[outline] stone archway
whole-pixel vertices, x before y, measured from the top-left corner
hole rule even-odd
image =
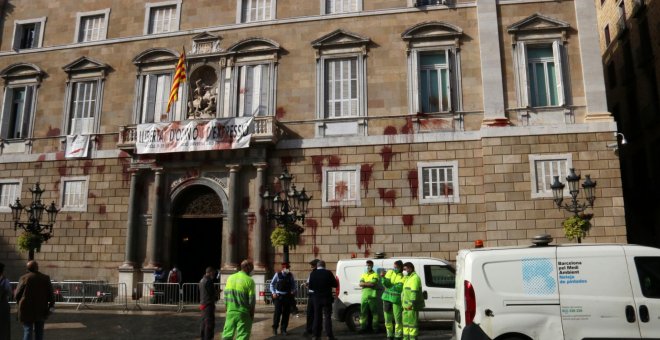
[[[176,265],[181,270],[184,282],[198,282],[206,267],[211,266],[219,268],[221,264],[223,216],[223,202],[217,192],[211,187],[200,184],[189,184],[177,191],[173,197],[171,209],[172,223],[172,266]]]

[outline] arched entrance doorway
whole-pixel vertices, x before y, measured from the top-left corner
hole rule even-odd
[[[198,282],[203,275],[206,267],[211,266],[219,269],[221,262],[222,236],[222,202],[214,190],[204,185],[192,185],[177,195],[174,201],[172,210],[173,224],[172,264],[176,266],[181,270],[184,282]]]

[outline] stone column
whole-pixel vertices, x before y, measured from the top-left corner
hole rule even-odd
[[[222,257],[223,263],[222,270],[226,272],[233,272],[238,264],[236,244],[239,236],[237,205],[237,201],[239,198],[237,193],[238,183],[238,172],[241,166],[234,164],[226,166],[230,169],[228,185],[228,197],[227,224],[223,226],[223,238]]]
[[[606,97],[606,93],[604,76],[600,46],[599,31],[597,20],[595,4],[593,1],[575,1],[575,7],[579,44],[580,58],[581,62],[585,96],[585,100],[587,108],[586,121],[598,121],[613,122],[613,118],[608,111]]]
[[[162,207],[163,177],[163,169],[156,169],[155,172],[154,186],[155,191],[154,204],[152,211],[151,236],[148,250],[149,258],[149,267],[155,268],[161,265],[162,261],[162,244],[164,223],[162,223]]]
[[[264,230],[266,230],[267,225],[267,221],[263,213],[263,201],[261,198],[261,194],[266,182],[266,175],[267,163],[257,163],[253,165],[256,167],[257,173],[255,186],[256,188],[254,196],[256,200],[256,204],[255,225],[253,229],[252,242],[252,256],[255,267],[255,271],[265,271],[264,257],[263,250]]]
[[[477,0],[478,29],[480,46],[481,71],[483,83],[482,85],[484,118],[482,125],[487,126],[505,126],[509,125],[509,120],[505,111],[504,92],[502,72],[502,62],[500,52],[500,41],[498,25],[497,1],[491,0]]]
[[[141,281],[141,273],[139,269],[140,265],[138,258],[139,226],[139,198],[137,193],[139,180],[139,173],[135,171],[131,173],[129,197],[128,215],[125,250],[125,261],[119,269],[118,282],[126,286],[126,290],[119,288],[118,295],[122,296],[126,295],[126,298],[137,292],[137,283]]]

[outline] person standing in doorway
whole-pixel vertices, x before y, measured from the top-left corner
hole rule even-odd
[[[44,323],[55,303],[52,285],[49,276],[39,272],[38,263],[30,260],[27,264],[27,273],[20,278],[16,291],[15,299],[18,305],[18,320],[23,324],[24,336],[23,340],[39,340],[43,340]]]
[[[183,281],[182,278],[182,274],[180,270],[175,265],[169,272],[167,278],[167,287],[166,291],[167,299],[166,299],[169,304],[173,304],[178,303],[180,286]]]
[[[255,285],[254,280],[249,276],[254,268],[252,262],[245,260],[241,264],[241,270],[236,273],[231,275],[227,280],[224,293],[225,295],[226,313],[226,317],[222,335],[222,340],[230,340],[235,338],[237,340],[246,340],[250,338],[252,324],[254,317],[256,301],[255,292]]]
[[[394,268],[386,273],[382,271],[380,280],[385,290],[382,296],[385,325],[388,340],[396,339],[400,340],[403,336],[401,294],[403,288],[404,278],[402,273],[403,263],[400,259],[394,262]]]
[[[295,295],[297,291],[296,283],[294,279],[293,275],[290,271],[290,264],[285,262],[281,264],[281,271],[276,273],[270,283],[270,289],[275,307],[275,312],[273,318],[273,335],[277,336],[278,326],[282,335],[286,336],[291,309],[295,301]]]
[[[362,289],[362,293],[360,311],[360,333],[366,333],[371,331],[368,327],[369,320],[368,319],[369,314],[371,314],[373,332],[378,332],[378,310],[377,306],[378,298],[378,290],[377,292],[379,278],[377,273],[373,269],[373,260],[366,260],[366,269],[365,273],[361,275],[359,285]]]
[[[306,310],[306,328],[304,336],[312,336],[313,332],[314,310],[314,290],[309,288],[309,276],[304,285],[307,290],[307,297],[308,295]],[[312,274],[316,269],[319,259],[315,259],[309,262],[311,267],[310,278]]]
[[[214,281],[216,274],[214,267],[208,267],[203,278],[199,281],[200,303],[200,309],[202,312],[202,319],[200,335],[202,340],[214,340],[215,322],[215,305],[218,298],[217,291],[214,285]]]
[[[11,284],[9,280],[4,276],[4,269],[5,265],[2,263],[0,263],[0,340],[10,340],[10,311],[9,300],[12,294]]]
[[[423,309],[425,305],[421,288],[421,280],[415,271],[414,265],[410,262],[406,262],[403,266],[404,281],[402,295],[402,301],[403,313],[402,311],[403,335],[405,340],[416,340],[418,335],[418,317],[419,311]]]
[[[333,296],[332,289],[337,287],[337,281],[331,271],[325,269],[326,263],[322,260],[318,260],[317,269],[310,274],[309,283],[309,288],[314,291],[314,318],[313,331],[315,340],[321,340],[322,323],[326,333],[328,340],[335,340],[333,333],[331,316],[332,310]]]

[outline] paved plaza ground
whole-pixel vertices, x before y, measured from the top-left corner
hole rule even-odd
[[[130,311],[126,312],[118,311],[58,309],[49,319],[46,324],[45,339],[52,340],[123,340],[175,340],[199,339],[199,327],[200,321],[199,314],[195,312],[185,312],[181,313],[171,312]],[[273,337],[271,333],[272,314],[267,312],[260,312],[256,316],[251,339],[259,340],[264,339],[307,339],[301,335],[304,331],[304,315],[290,318],[289,335],[285,337],[281,336]],[[422,325],[420,340],[428,339],[451,340],[451,325],[446,323],[428,323]],[[372,340],[385,339],[385,334],[361,335],[349,331],[343,323],[334,322],[335,336],[340,339],[348,339],[355,338]],[[22,329],[12,314],[12,339],[22,339]],[[220,334],[224,321],[224,313],[218,313],[216,321],[216,332]]]

